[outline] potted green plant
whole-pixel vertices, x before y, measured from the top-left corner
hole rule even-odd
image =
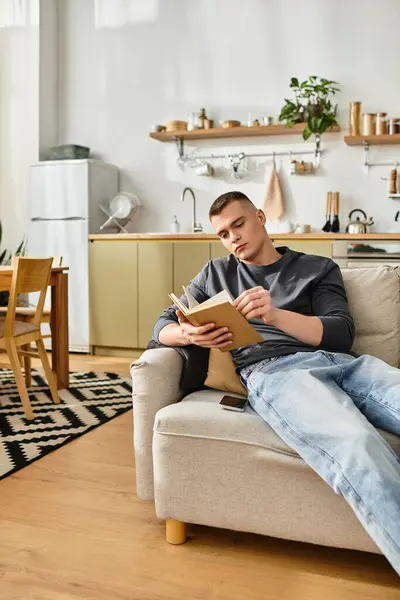
[[[303,133],[303,139],[307,140],[313,133],[319,138],[326,130],[338,124],[337,119],[337,104],[333,105],[331,99],[340,89],[337,82],[314,76],[310,76],[308,79],[300,83],[296,77],[291,79],[290,87],[293,91],[295,96],[293,100],[285,99],[285,104],[282,108],[278,120],[286,122],[286,127],[292,127],[298,123],[306,123]]]
[[[6,249],[5,249],[0,252],[0,265],[10,265],[13,254]],[[9,293],[8,291],[0,291],[0,306],[7,306],[8,303]],[[25,237],[18,247],[14,255],[17,256],[22,256],[25,254],[26,246],[26,242]],[[1,248],[2,236],[2,225],[0,220],[0,246]]]

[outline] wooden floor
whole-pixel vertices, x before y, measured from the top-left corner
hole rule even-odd
[[[136,497],[132,445],[132,415],[131,411],[104,425],[0,482],[0,600],[11,600],[267,600],[400,600],[400,580],[382,556],[325,548],[198,526],[190,527],[190,542],[180,547],[169,546],[164,539],[164,524],[156,519],[152,503],[141,502]],[[72,356],[71,367],[75,370],[105,370],[127,374],[130,360],[125,359]]]

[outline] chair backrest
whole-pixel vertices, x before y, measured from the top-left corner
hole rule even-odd
[[[53,258],[33,258],[13,257],[11,265],[13,269],[12,279],[4,332],[4,337],[11,337],[13,334],[18,294],[23,293],[39,292],[39,299],[36,307],[36,311],[32,321],[35,325],[40,326],[42,318],[45,299],[53,264]]]

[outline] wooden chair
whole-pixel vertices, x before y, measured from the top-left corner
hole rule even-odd
[[[26,320],[28,321],[33,319],[35,315],[36,305],[30,305],[28,306],[16,306],[16,315],[18,319]],[[51,323],[51,310],[44,308],[43,312],[42,323]],[[61,267],[63,260],[63,256],[52,258],[52,267]],[[0,309],[0,316],[6,315],[8,306],[2,306]],[[43,338],[50,337],[52,335],[44,335]]]
[[[21,398],[25,414],[28,419],[33,419],[33,414],[20,362],[18,357],[39,357],[41,361],[49,386],[54,403],[58,404],[59,400],[56,383],[49,363],[40,328],[43,317],[43,309],[50,278],[53,260],[52,258],[39,259],[14,257],[12,263],[13,273],[8,306],[6,316],[0,318],[0,348],[6,351],[15,377],[19,394]],[[16,309],[18,294],[23,293],[32,293],[39,292],[39,298],[33,318],[29,322],[16,319]],[[38,352],[24,350],[23,347],[31,344],[35,342]]]
[[[28,322],[33,322],[36,311],[36,305],[30,305],[28,306],[16,306],[16,316],[18,320],[22,320]],[[31,358],[28,356],[24,356],[23,361],[25,376],[25,382],[28,387],[31,385]],[[42,323],[48,323],[50,326],[50,333],[51,331],[51,309],[43,308]],[[52,267],[62,266],[63,258],[62,256],[52,258]],[[0,307],[0,317],[7,314],[8,306]],[[43,335],[42,338],[52,338],[52,333]],[[29,352],[31,348],[30,349],[30,344],[23,349]]]

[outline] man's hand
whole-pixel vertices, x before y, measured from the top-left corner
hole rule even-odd
[[[273,305],[269,291],[260,286],[245,291],[232,303],[242,315],[246,317],[247,320],[257,318],[262,319],[266,325],[273,325],[278,310]]]
[[[273,306],[270,293],[262,287],[258,286],[242,293],[232,304],[245,316],[247,320],[254,318],[261,318],[266,325],[272,325],[303,342],[315,346],[320,346],[323,334],[323,325],[321,319],[316,316],[307,316],[290,311],[277,308]]]
[[[198,327],[191,324],[180,310],[177,310],[176,313],[183,336],[187,341],[187,345],[192,344],[208,348],[220,348],[229,347],[232,343],[232,335],[227,327],[219,328],[215,328],[215,324],[211,323]]]

